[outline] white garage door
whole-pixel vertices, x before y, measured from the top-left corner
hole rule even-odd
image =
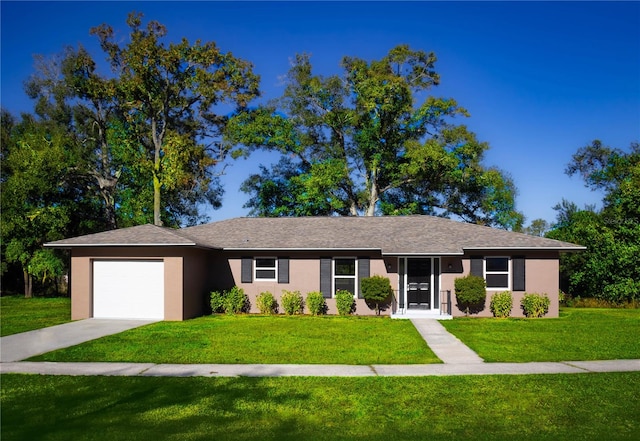
[[[98,318],[119,318],[164,319],[164,265],[163,261],[117,260],[119,261],[93,261],[93,317]]]

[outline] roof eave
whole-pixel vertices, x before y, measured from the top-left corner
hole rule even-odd
[[[128,243],[107,243],[69,244],[46,243],[42,246],[49,248],[69,249],[73,248],[106,247],[191,247],[212,249],[212,247],[203,246],[195,243],[164,243],[160,244],[156,243],[138,243],[134,244]]]
[[[572,252],[583,251],[588,248],[584,246],[564,247],[559,246],[555,247],[543,247],[531,246],[509,247],[502,246],[500,247],[464,247],[464,250],[468,250],[472,251],[477,250],[521,250],[534,251],[538,250],[547,251],[570,251]]]
[[[374,251],[379,252],[382,250],[379,248],[371,248],[353,247],[345,248],[323,247],[289,247],[291,248],[283,247],[260,247],[256,248],[252,247],[225,247],[221,249],[224,251],[231,251],[235,252],[240,251],[305,251],[320,251],[324,252],[329,251]]]
[[[384,256],[430,256],[459,256],[464,255],[464,252],[403,252],[399,252],[393,251],[395,252],[382,252],[383,257]]]

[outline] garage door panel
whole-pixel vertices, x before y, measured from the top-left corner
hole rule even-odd
[[[97,318],[143,318],[164,319],[164,261],[128,260],[119,260],[93,261],[93,316]]]

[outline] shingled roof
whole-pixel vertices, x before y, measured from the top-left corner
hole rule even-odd
[[[288,218],[238,218],[182,229],[186,234],[199,242],[230,250],[290,250],[307,249],[313,250],[336,249],[376,249],[387,255],[402,254],[462,254],[464,250],[481,249],[528,249],[579,250],[585,248],[569,243],[430,216],[383,216],[379,217],[310,217]]]
[[[176,230],[150,225],[146,225],[67,239],[46,244],[53,247],[104,246],[195,246],[231,250],[379,250],[386,255],[396,255],[427,254],[434,255],[463,254],[465,250],[480,250],[503,249],[577,251],[586,248],[575,244],[430,216],[389,216],[385,217],[308,217],[286,218],[237,218]]]
[[[187,237],[179,230],[147,224],[132,227],[108,231],[45,243],[46,247],[62,248],[104,246],[194,246],[198,245],[194,240]]]

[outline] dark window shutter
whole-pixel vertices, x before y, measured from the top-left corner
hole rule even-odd
[[[332,281],[331,272],[332,259],[323,257],[324,258],[320,258],[320,291],[323,295],[324,298],[331,298],[332,290],[332,286],[331,279]]]
[[[278,260],[278,283],[286,284],[289,283],[289,257],[279,257]]]
[[[241,283],[252,283],[253,269],[253,258],[249,257],[243,257],[241,261]]]
[[[483,277],[483,257],[481,256],[471,256],[471,274],[475,276]]]
[[[358,298],[363,298],[360,283],[361,278],[366,278],[370,276],[370,261],[369,257],[359,257],[358,260]]]
[[[525,276],[525,258],[522,256],[512,257],[512,266],[513,276],[512,291],[526,291]]]

